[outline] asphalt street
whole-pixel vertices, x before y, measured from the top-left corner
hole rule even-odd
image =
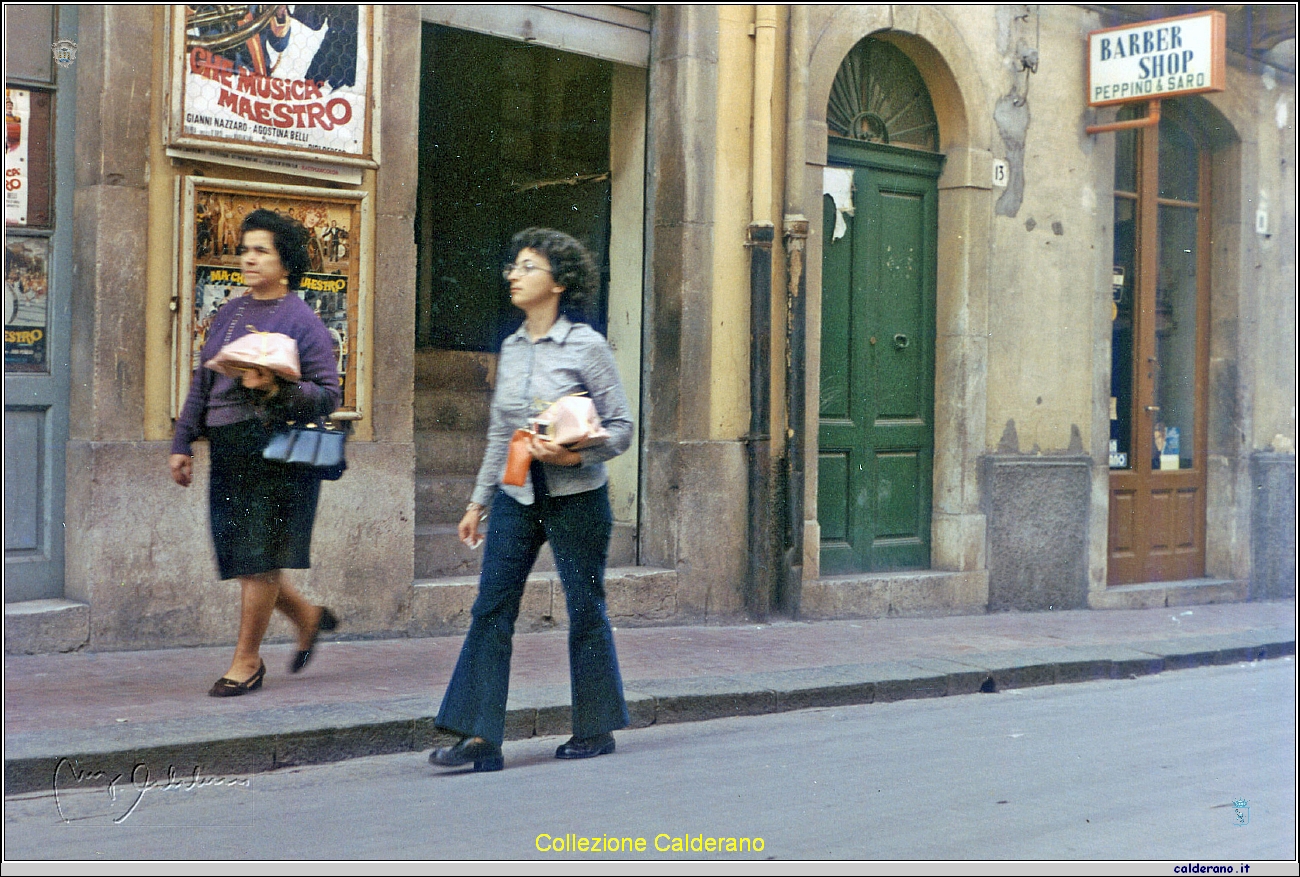
[[[618,753],[584,762],[560,762],[551,757],[562,736],[506,743],[506,770],[490,775],[429,767],[425,753],[378,756],[254,775],[136,776],[109,791],[65,770],[56,789],[9,798],[5,803],[6,860],[315,859],[751,860],[755,859],[1080,860],[1150,859],[1255,865],[1250,874],[1269,873],[1267,861],[1296,858],[1296,677],[1294,657],[1134,678],[646,727],[618,734]],[[600,838],[617,853],[570,850],[580,838]]]

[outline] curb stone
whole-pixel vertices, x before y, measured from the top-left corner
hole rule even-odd
[[[682,679],[637,681],[626,688],[631,728],[813,708],[871,704],[1097,680],[1134,678],[1174,670],[1281,658],[1295,655],[1295,631],[1284,627],[1104,646],[1067,646],[933,658]],[[183,719],[98,728],[15,733],[6,736],[5,794],[51,793],[57,772],[61,783],[88,788],[131,779],[137,770],[147,770],[152,781],[262,772],[299,765],[317,764],[370,755],[420,751],[453,742],[455,737],[434,727],[437,703],[428,697],[406,697],[371,703],[329,704],[262,710],[236,717]],[[568,734],[569,696],[567,685],[522,687],[510,695],[506,732],[507,740]]]

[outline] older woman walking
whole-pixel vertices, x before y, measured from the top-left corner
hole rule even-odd
[[[312,421],[330,415],[341,399],[338,371],[328,331],[318,316],[293,291],[308,268],[307,232],[300,224],[267,209],[250,212],[241,225],[240,263],[248,293],[218,309],[200,358],[206,363],[225,345],[252,331],[282,333],[297,341],[302,379],[292,382],[261,368],[246,368],[238,380],[198,366],[176,427],[169,463],[171,478],[184,488],[192,481],[192,442],[205,435],[210,445],[209,519],[221,579],[239,578],[241,593],[239,633],[231,665],[208,692],[215,697],[238,696],[261,688],[266,672],[259,650],[274,610],[281,610],[297,627],[299,651],[290,665],[291,672],[299,672],[310,660],[320,630],[334,630],[339,621],[329,609],[311,604],[288,582],[283,570],[309,568],[311,539],[321,482],[315,474],[263,459],[262,451],[276,427],[288,420]]]

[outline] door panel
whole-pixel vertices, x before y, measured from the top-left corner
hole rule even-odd
[[[1109,536],[1111,555],[1113,559],[1131,559],[1134,555],[1134,538],[1135,492],[1127,490],[1113,490],[1111,496],[1111,506]]]
[[[1205,406],[1208,366],[1209,205],[1200,200],[1208,190],[1209,157],[1176,121],[1178,110],[1173,107],[1157,128],[1117,136],[1114,255],[1116,263],[1112,339],[1112,445],[1108,583],[1115,584],[1197,578],[1205,572]]]
[[[44,456],[46,416],[44,410],[22,410],[8,409],[5,416],[5,442],[7,459],[16,462],[13,466],[6,465],[4,498],[6,511],[5,520],[5,551],[7,557],[29,556],[41,552],[44,546],[43,519],[43,485],[45,478]]]
[[[849,455],[845,453],[823,452],[819,458],[819,519],[823,542],[848,545],[849,501]]]
[[[897,150],[884,151],[881,166],[872,162],[878,155],[868,147],[844,148],[832,158],[853,163],[853,213],[844,236],[834,238],[836,206],[828,197],[824,216],[819,517],[822,529],[822,571],[827,574],[929,567],[933,437],[935,243],[937,224],[937,171],[942,157],[924,154],[922,162]]]

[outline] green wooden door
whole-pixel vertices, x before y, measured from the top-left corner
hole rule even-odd
[[[841,237],[835,238],[836,205],[829,195],[825,198],[823,265],[818,517],[821,528],[821,567],[823,575],[929,567],[933,446],[937,178],[943,156],[887,147],[832,142],[830,163],[853,168],[853,212]]]

